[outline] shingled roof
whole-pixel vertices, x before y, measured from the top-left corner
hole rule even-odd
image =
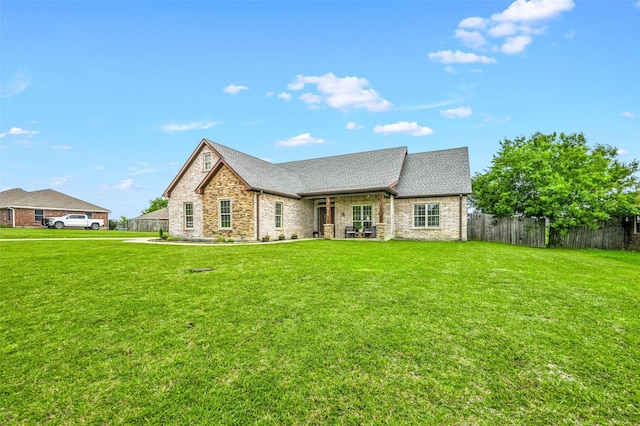
[[[40,190],[29,192],[20,188],[16,188],[0,192],[0,208],[20,208],[57,210],[103,212],[109,212],[109,210],[67,195],[51,189]]]
[[[460,148],[412,154],[407,154],[407,147],[399,147],[305,160],[280,163],[271,163],[233,149],[209,140],[204,139],[166,191],[164,196],[168,196],[183,172],[195,159],[203,144],[207,144],[218,153],[224,163],[229,167],[245,182],[249,189],[288,196],[296,198],[334,194],[382,191],[387,191],[401,197],[431,196],[472,193],[467,148]],[[203,188],[216,172],[215,167],[198,187]]]
[[[434,196],[455,195],[462,194],[466,195],[472,193],[468,152],[468,148],[458,148],[412,154],[406,156],[399,183],[396,188],[397,197],[415,197]]]

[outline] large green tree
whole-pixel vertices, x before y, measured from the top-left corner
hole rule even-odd
[[[169,199],[162,197],[156,197],[155,199],[149,200],[149,207],[141,212],[141,214],[145,214],[150,213],[154,211],[159,210],[168,206]]]
[[[600,222],[615,217],[629,216],[638,213],[637,196],[633,192],[638,190],[638,161],[626,164],[617,160],[617,148],[604,145],[589,146],[584,134],[547,134],[537,133],[528,138],[520,137],[513,140],[505,139],[498,153],[494,156],[490,167],[483,172],[474,174],[472,203],[475,208],[485,213],[506,217],[519,216],[546,218],[552,230],[563,233],[571,227],[582,225],[597,227]]]

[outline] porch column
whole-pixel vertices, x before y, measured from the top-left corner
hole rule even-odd
[[[330,197],[326,197],[326,219],[324,225],[324,239],[335,239],[335,230],[333,222],[332,224],[331,207],[331,201]]]

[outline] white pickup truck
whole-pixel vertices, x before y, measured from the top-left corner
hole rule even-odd
[[[104,220],[100,219],[93,219],[84,214],[69,214],[59,217],[51,217],[42,219],[42,224],[50,228],[61,229],[65,227],[82,227],[86,229],[98,230],[99,228],[104,226]]]

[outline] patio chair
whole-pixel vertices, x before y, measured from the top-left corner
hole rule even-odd
[[[367,238],[376,238],[376,227],[374,226],[370,227],[365,227],[364,230],[364,237]]]
[[[354,226],[346,226],[345,229],[345,238],[349,238],[351,236],[352,238],[356,238],[355,237],[356,232]]]

